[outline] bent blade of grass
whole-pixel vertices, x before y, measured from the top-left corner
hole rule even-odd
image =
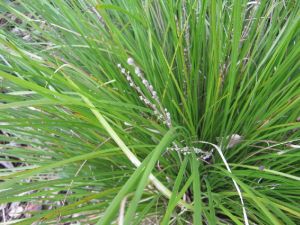
[[[266,198],[268,197],[262,194],[261,194],[254,189],[253,189],[249,186],[241,181],[235,176],[230,172],[221,167],[217,166],[215,167],[219,168],[222,172],[223,170],[229,176],[233,179],[234,179],[236,183],[240,183],[239,184],[243,189],[248,196],[250,196],[252,201],[256,203],[256,204],[262,211],[265,215],[265,216],[272,224],[281,225],[281,223],[276,216],[271,213],[267,206],[268,204],[267,202],[265,205],[261,199],[262,198]]]
[[[245,206],[243,198],[242,193],[236,181],[232,178],[232,180],[237,191],[242,205],[243,214],[244,218],[244,221],[246,225],[249,225],[249,222]],[[197,141],[197,142],[211,145],[212,146],[216,149],[224,163],[226,168],[228,171],[228,172],[232,174],[232,172],[226,159],[220,147],[212,143],[204,141]]]

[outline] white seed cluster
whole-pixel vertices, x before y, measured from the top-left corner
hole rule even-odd
[[[188,155],[192,153],[193,151],[196,154],[200,154],[200,158],[205,161],[211,157],[213,153],[213,149],[210,151],[204,151],[201,149],[196,147],[190,146],[179,147],[176,143],[173,143],[173,147],[168,147],[167,150],[174,151],[176,151],[183,154],[184,155]]]
[[[159,97],[158,99],[157,93],[154,89],[153,87],[145,77],[143,73],[142,73],[140,68],[137,66],[132,58],[128,58],[127,62],[129,65],[134,67],[135,74],[141,79],[143,84],[151,95],[154,100],[158,102],[159,102]]]
[[[127,70],[120,65],[122,64],[119,64],[117,65],[121,72],[126,78],[126,79],[131,87],[135,89],[138,92],[139,96],[139,97],[144,103],[155,111],[157,110],[157,109],[156,105],[151,103],[149,99],[145,96],[140,87],[137,86],[134,81],[132,77],[131,76],[129,71],[125,71]]]
[[[157,118],[169,127],[172,127],[171,116],[167,109],[163,107],[160,101],[156,91],[155,91],[153,86],[150,83],[145,77],[140,68],[136,64],[133,58],[129,58],[128,57],[127,62],[129,65],[134,67],[134,69],[136,76],[140,78],[142,82],[142,83],[148,92],[151,96],[151,100],[147,98],[145,93],[142,90],[134,81],[131,76],[129,71],[128,71],[119,64],[117,65],[121,72],[126,78],[129,83],[129,85],[137,91],[139,95],[140,100],[146,104],[146,105],[152,109]]]

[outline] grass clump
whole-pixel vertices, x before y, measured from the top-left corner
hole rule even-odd
[[[0,98],[1,162],[0,185],[3,223],[12,220],[13,216],[7,215],[9,204],[17,203],[25,209],[14,222],[18,224],[60,224],[76,222],[83,224],[147,224],[211,224],[296,224],[300,219],[299,195],[300,191],[300,102],[299,49],[300,2],[279,0],[263,1],[228,0],[224,1],[197,0],[137,1],[36,0],[33,4],[26,1],[0,1],[0,62],[1,91]]]

